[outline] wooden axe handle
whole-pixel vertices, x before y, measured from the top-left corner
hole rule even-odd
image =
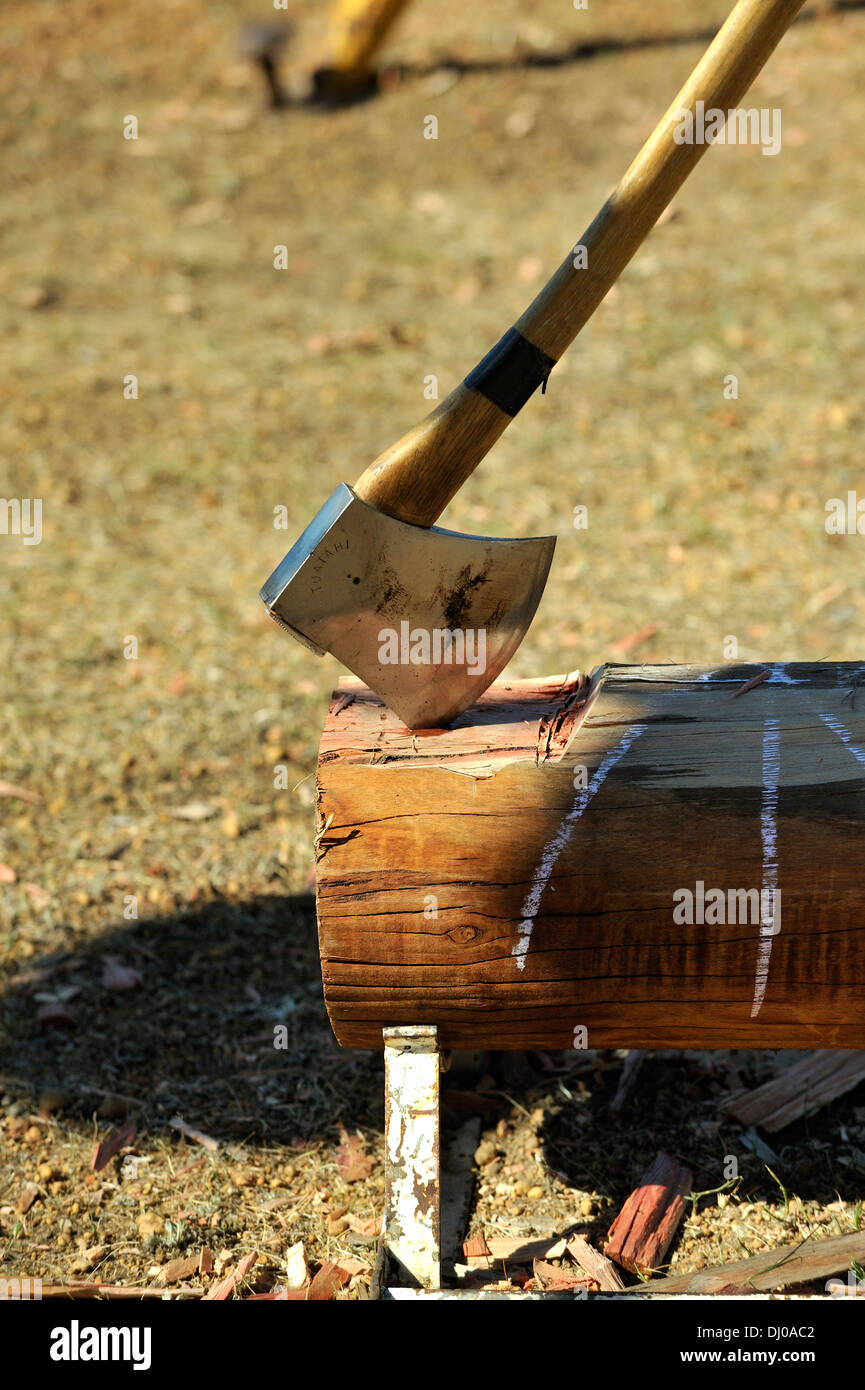
[[[586,248],[586,267],[577,269],[573,250],[510,331],[454,391],[423,421],[369,465],[354,488],[360,497],[385,512],[415,525],[432,525],[521,407],[583,327],[708,146],[702,143],[677,143],[673,136],[683,110],[695,111],[697,102],[726,111],[737,106],[802,6],[805,0],[740,0],[579,244]]]

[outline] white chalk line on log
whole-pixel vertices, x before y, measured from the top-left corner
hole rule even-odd
[[[751,1018],[758,1016],[765,996],[773,940],[780,930],[780,894],[777,889],[778,867],[777,842],[777,812],[780,771],[780,743],[779,720],[768,719],[764,728],[763,747],[763,792],[761,814],[761,826],[763,850],[763,892],[761,896],[761,934]],[[833,715],[818,710],[820,718],[840,739],[860,764],[865,765],[865,751],[854,743],[851,734],[844,724]],[[797,683],[773,666],[773,676],[791,684]]]
[[[845,745],[852,754],[861,764],[865,765],[865,751],[854,744],[849,730],[833,715],[820,712],[820,717],[835,734],[839,736]]]
[[[791,677],[785,668],[787,663],[774,662],[776,663],[769,663],[769,668],[771,673],[768,684],[778,683],[786,685],[806,685],[811,683],[805,679],[798,679]]]
[[[780,894],[778,886],[777,815],[780,778],[780,719],[766,719],[763,734],[763,786],[761,810],[762,859],[761,931],[751,1018],[758,1016],[763,1003],[767,987],[773,940],[781,928]],[[523,970],[537,914],[556,863],[571,837],[577,823],[613,768],[648,725],[638,724],[630,728],[616,747],[607,753],[586,788],[580,790],[575,804],[552,839],[546,846],[524,905],[518,940],[512,950],[518,969]],[[820,716],[861,764],[865,765],[865,751],[857,746],[845,726],[833,716],[820,711]],[[782,663],[772,663],[770,680],[789,685],[808,684],[787,675]],[[705,672],[699,679],[710,680],[711,676]]]
[[[628,729],[616,747],[607,752],[587,786],[580,789],[575,803],[561,824],[556,834],[544,848],[540,863],[533,876],[531,886],[523,906],[522,918],[518,931],[518,940],[512,949],[519,971],[524,969],[535,921],[546,888],[552,875],[555,865],[570,839],[577,823],[613,768],[628,751],[638,736],[646,730],[647,724],[637,724]]]
[[[763,733],[763,784],[761,814],[762,859],[761,930],[751,1019],[759,1014],[766,992],[773,939],[780,929],[780,904],[778,890],[777,814],[780,773],[780,720],[771,718],[766,720]]]

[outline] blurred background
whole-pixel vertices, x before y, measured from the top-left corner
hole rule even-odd
[[[74,1077],[95,1085],[114,1056],[116,1092],[174,1077],[165,1107],[177,1106],[201,1059],[179,1059],[190,1025],[175,1013],[171,1048],[161,1024],[195,950],[212,924],[209,989],[235,945],[233,982],[255,1014],[279,956],[286,991],[301,959],[316,994],[314,924],[309,912],[289,931],[287,897],[310,888],[316,745],[338,665],[312,656],[268,623],[257,590],[324,499],[432,408],[423,388],[435,375],[441,399],[512,323],[588,224],[725,16],[728,0],[594,0],[582,11],[561,0],[412,0],[380,54],[378,92],[334,108],[301,100],[328,47],[326,5],[153,0],[149,5],[6,0],[0,18],[3,266],[0,270],[0,490],[6,498],[42,499],[42,542],[2,534],[2,688],[0,831],[0,909],[14,1029],[5,1100],[17,1115],[28,1084],[59,1089],[82,1117],[93,1109]],[[540,611],[510,670],[517,676],[593,668],[601,662],[864,658],[861,537],[826,534],[826,503],[861,485],[865,87],[861,80],[865,6],[810,3],[744,103],[783,110],[783,149],[773,158],[750,146],[712,149],[562,363],[446,512],[444,525],[506,536],[557,533],[559,550]],[[173,971],[150,1012],[155,1037],[125,1062],[122,1004],[81,966],[108,949],[139,969],[145,991],[169,958]],[[242,25],[294,24],[277,61],[286,104],[274,109]],[[81,995],[58,1030],[37,1022],[34,992],[57,990],[58,961]],[[320,1099],[322,1118],[359,1093],[356,1073]],[[279,1133],[309,1134],[319,1123],[307,1097]],[[256,1130],[261,1115],[245,1096],[233,1134]],[[85,1063],[84,1017],[102,1040]],[[317,1048],[331,1046],[317,999]],[[588,528],[574,530],[574,507],[587,507]],[[423,138],[428,115],[438,118],[438,139]]]

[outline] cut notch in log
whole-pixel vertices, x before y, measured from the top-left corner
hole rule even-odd
[[[693,1047],[865,1048],[865,892],[859,871],[865,804],[865,713],[850,696],[860,665],[773,664],[767,679],[735,698],[755,667],[607,666],[594,676],[498,683],[448,729],[411,733],[360,683],[348,680],[335,694],[321,743],[318,776],[317,905],[326,1004],[337,1039],[346,1046],[379,1048],[384,1026],[434,1023],[446,1048]]]

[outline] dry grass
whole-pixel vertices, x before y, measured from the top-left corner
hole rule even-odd
[[[725,2],[595,5],[582,15],[556,0],[478,6],[417,0],[390,52],[407,70],[380,100],[334,113],[263,110],[259,85],[232,52],[241,7],[193,0],[140,7],[81,0],[58,8],[7,0],[0,20],[4,263],[0,274],[2,494],[44,499],[44,539],[38,547],[0,536],[4,578],[2,776],[42,799],[0,798],[0,857],[17,879],[0,885],[7,990],[0,1154],[0,1269],[65,1277],[97,1245],[100,1277],[141,1283],[154,1263],[200,1241],[279,1254],[301,1237],[314,1257],[373,1249],[368,1235],[327,1231],[345,1202],[360,1226],[380,1207],[380,1059],[336,1050],[322,1008],[310,908],[294,900],[311,868],[314,749],[336,665],[316,661],[268,626],[256,590],[292,538],[271,523],[280,504],[300,528],[338,480],[349,479],[423,412],[426,375],[448,390],[501,333],[581,231],[699,52],[699,42],[630,43],[712,27]],[[796,27],[755,89],[754,104],[783,106],[785,150],[773,160],[745,148],[713,151],[552,380],[449,509],[449,525],[507,535],[557,532],[559,552],[543,606],[514,666],[517,675],[597,665],[628,632],[658,629],[631,657],[717,662],[734,634],[741,658],[862,658],[861,541],[825,535],[824,502],[858,486],[865,332],[857,235],[865,214],[865,89],[858,77],[865,16],[854,7]],[[535,1204],[482,1183],[475,1220],[554,1227],[590,1198],[600,1225],[656,1149],[678,1147],[708,1190],[733,1138],[716,1129],[727,1061],[657,1059],[618,1129],[604,1115],[616,1068],[602,1070],[568,1101],[538,1061],[497,1059],[493,1080],[523,1106],[483,1112],[542,1178]],[[792,1133],[779,1155],[784,1180],[810,1223],[858,1220],[865,1128],[854,1096]],[[680,1267],[734,1252],[734,1204],[707,1197],[678,1250]],[[119,1160],[95,1181],[85,1178],[95,1140],[123,1112],[139,1121],[137,1176]],[[368,1181],[345,1188],[334,1165],[340,1124],[364,1132],[377,1162]],[[176,1112],[221,1141],[219,1153],[178,1179],[193,1154],[167,1125]],[[106,952],[140,971],[139,989],[114,995],[99,983]],[[67,998],[73,1026],[39,1028],[37,993]],[[323,17],[299,5],[298,67],[315,52]],[[754,1158],[741,1193],[777,1207],[777,1188]],[[566,52],[605,35],[626,43],[574,61]],[[14,1209],[24,1181],[37,1181],[41,1196],[23,1216]],[[139,1218],[150,1211],[173,1225],[142,1241]],[[291,1050],[273,1050],[273,1024],[288,1026]],[[138,115],[140,140],[122,140],[123,116]],[[439,141],[420,138],[427,113],[439,115]],[[574,505],[589,506],[589,530],[572,530]],[[725,374],[739,376],[739,400],[722,399]],[[274,245],[288,246],[289,270],[272,269]],[[139,377],[138,400],[123,400],[126,375]],[[456,55],[466,62],[462,75],[434,65]],[[274,766],[288,767],[288,790],[274,789]],[[202,820],[172,814],[198,802]]]

